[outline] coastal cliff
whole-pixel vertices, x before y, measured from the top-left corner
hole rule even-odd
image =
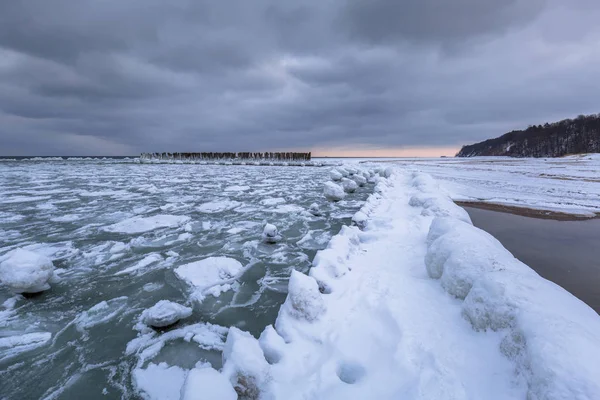
[[[496,138],[470,145],[463,146],[456,156],[461,157],[488,156],[535,157],[559,157],[569,154],[594,153],[600,152],[600,114],[586,116],[582,115],[574,119],[566,119],[559,122],[531,126],[524,130],[513,131]]]

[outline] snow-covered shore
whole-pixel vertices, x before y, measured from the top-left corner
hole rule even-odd
[[[600,154],[590,154],[547,159],[496,157],[450,158],[421,158],[396,160],[391,163],[416,171],[428,173],[438,180],[442,189],[455,201],[473,202],[570,214],[583,217],[590,217],[600,213],[600,181],[598,174],[600,167]]]
[[[361,211],[364,231],[356,227],[344,227],[315,258],[309,276],[294,271],[290,280],[288,298],[280,310],[275,327],[268,326],[258,340],[236,328],[231,328],[225,345],[223,373],[239,393],[269,399],[403,398],[440,399],[595,399],[600,398],[600,317],[585,304],[558,286],[544,279],[516,259],[491,236],[471,225],[468,215],[440,190],[436,182],[427,175],[396,170],[388,179],[381,181]]]

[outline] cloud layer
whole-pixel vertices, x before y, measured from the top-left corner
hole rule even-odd
[[[293,3],[277,1],[109,0],[22,0],[0,2],[0,155],[135,154],[144,151],[300,150],[333,151],[337,149],[375,151],[385,149],[452,148],[528,125],[598,111],[597,95],[600,83],[599,21],[600,7],[591,0],[453,0],[313,0]]]

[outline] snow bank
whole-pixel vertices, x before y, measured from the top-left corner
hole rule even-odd
[[[182,319],[189,317],[192,313],[192,309],[170,301],[168,300],[161,300],[150,308],[143,311],[140,318],[143,323],[149,326],[159,328],[171,325]]]
[[[49,281],[53,278],[54,272],[54,267],[51,260],[45,256],[22,248],[18,248],[6,254],[0,264],[0,281],[12,291],[16,293],[35,293],[50,289]]]
[[[333,201],[339,201],[345,198],[346,194],[343,188],[339,185],[332,182],[325,182],[323,190],[324,190],[324,194],[327,199]]]
[[[193,290],[193,296],[197,301],[202,301],[206,295],[218,296],[223,292],[230,290],[236,279],[243,270],[242,264],[238,261],[232,258],[224,257],[210,257],[205,259],[180,266],[174,270],[176,276],[181,280],[187,283]]]
[[[477,331],[493,330],[502,332],[503,338],[499,350],[516,365],[516,373],[527,381],[529,399],[591,399],[600,397],[600,362],[600,318],[591,308],[557,285],[542,278],[527,266],[515,258],[492,236],[464,221],[460,212],[453,211],[448,198],[441,212],[433,212],[442,216],[434,219],[429,230],[425,262],[428,275],[435,279],[440,279],[443,288],[450,294],[465,301],[461,304],[463,315]],[[438,186],[425,176],[420,175],[412,181],[422,192],[433,193]]]
[[[160,228],[172,228],[177,227],[186,223],[191,219],[187,216],[169,215],[156,215],[149,217],[133,217],[109,226],[104,227],[103,230],[109,232],[131,234],[148,232]]]

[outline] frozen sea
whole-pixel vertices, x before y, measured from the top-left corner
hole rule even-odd
[[[132,372],[141,361],[136,354],[126,354],[127,345],[139,335],[135,327],[141,311],[164,299],[194,307],[193,315],[174,328],[206,322],[223,327],[235,326],[257,335],[268,325],[273,323],[286,296],[288,278],[292,270],[307,272],[316,251],[323,248],[342,225],[348,225],[352,216],[372,191],[372,184],[361,188],[338,203],[327,202],[321,187],[329,178],[329,168],[194,165],[186,164],[141,164],[126,160],[84,160],[0,161],[0,258],[15,248],[25,248],[47,256],[53,261],[58,279],[49,290],[34,296],[16,296],[0,284],[0,399],[57,398],[140,398],[132,384]],[[212,256],[231,257],[241,262],[245,272],[226,291],[217,296],[208,296],[200,303],[190,298],[190,290],[173,274],[176,267]],[[152,353],[152,362],[189,369],[200,359],[219,369],[221,356],[218,351],[191,345],[185,340],[174,340]],[[275,244],[262,243],[261,235],[266,222],[277,226],[282,240]],[[317,217],[307,211],[312,203],[317,203],[324,215]]]

